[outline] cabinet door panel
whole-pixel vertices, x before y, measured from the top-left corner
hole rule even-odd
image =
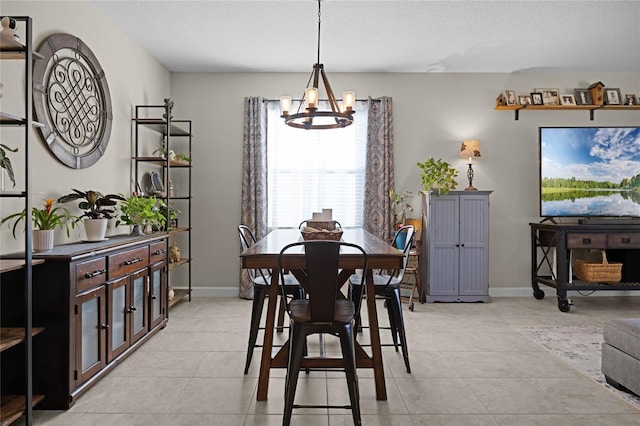
[[[88,293],[76,297],[76,338],[80,340],[76,346],[76,369],[75,374],[77,385],[81,384],[103,368],[106,364],[106,335],[105,331],[106,327],[105,306],[106,306],[105,287],[103,286]]]
[[[132,327],[131,338],[131,345],[147,333],[148,325],[148,275],[147,268],[146,268],[131,275],[131,297],[130,314]]]
[[[128,311],[130,304],[129,305],[128,289],[129,277],[123,277],[121,279],[108,283],[110,305],[108,308],[109,331],[107,336],[108,348],[107,358],[109,363],[110,362],[129,347],[130,334],[129,319]]]
[[[160,262],[150,267],[150,279],[151,283],[150,288],[150,304],[149,308],[150,314],[150,328],[153,328],[159,324],[165,317],[165,311],[167,291],[165,280],[166,275],[164,269],[164,262]]]

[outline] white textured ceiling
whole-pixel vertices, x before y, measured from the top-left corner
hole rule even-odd
[[[640,1],[508,1],[470,0],[448,1],[420,0],[322,0],[321,50],[320,58],[328,72],[457,72],[580,71],[640,72]],[[309,72],[317,56],[317,0],[164,0],[88,0],[128,33],[171,71],[234,72]]]

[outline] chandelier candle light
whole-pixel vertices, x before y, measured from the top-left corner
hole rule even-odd
[[[325,129],[342,128],[352,124],[355,104],[355,92],[347,91],[343,93],[342,105],[340,105],[331,88],[324,70],[324,66],[320,62],[320,56],[321,0],[318,0],[318,32],[317,61],[314,65],[304,95],[296,113],[291,114],[292,100],[290,96],[280,96],[280,104],[281,116],[289,126],[302,129]],[[318,109],[319,95],[318,88],[321,77],[331,110],[322,111]],[[304,102],[305,107],[304,112],[300,111]],[[312,86],[308,85],[312,82]]]
[[[464,190],[478,190],[472,184],[474,173],[472,166],[473,164],[473,158],[481,157],[480,148],[480,144],[478,140],[466,140],[462,142],[460,150],[459,156],[463,158],[468,158],[467,165],[468,163],[467,178],[468,176],[469,186]]]

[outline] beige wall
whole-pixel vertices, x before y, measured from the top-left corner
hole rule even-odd
[[[37,46],[51,33],[66,32],[81,38],[95,53],[106,73],[111,92],[114,114],[111,139],[105,156],[92,167],[81,170],[69,169],[54,159],[34,132],[31,166],[34,174],[32,195],[34,200],[66,194],[74,187],[112,192],[129,191],[133,107],[138,104],[158,104],[169,94],[175,102],[174,117],[194,120],[194,143],[193,284],[201,294],[236,294],[239,263],[236,227],[239,223],[241,174],[243,97],[259,95],[274,99],[283,94],[299,96],[309,74],[210,74],[170,73],[90,4],[76,1],[2,1],[0,8],[2,15],[31,15],[34,19],[34,38]],[[622,93],[640,92],[640,74],[571,74],[530,72],[503,74],[336,74],[327,63],[329,78],[336,92],[354,88],[359,98],[392,96],[394,103],[396,190],[420,190],[420,178],[416,163],[432,156],[450,161],[460,172],[459,189],[466,186],[464,160],[457,158],[460,140],[477,137],[482,143],[482,157],[475,167],[475,187],[494,191],[491,200],[491,250],[490,285],[492,294],[530,294],[529,271],[529,221],[538,221],[537,127],[542,126],[637,125],[640,121],[640,112],[597,111],[593,122],[586,111],[538,112],[523,113],[517,122],[512,113],[494,111],[494,98],[506,88],[528,93],[534,87],[553,87],[565,93],[599,80],[611,87],[620,87]],[[0,61],[0,75],[5,87],[0,109],[11,113],[21,96],[11,82],[22,79],[20,69]],[[5,226],[1,231],[1,253],[21,250],[22,238],[15,242]],[[0,215],[4,216],[13,210],[9,202],[2,200]],[[69,241],[59,229],[56,233],[56,245]],[[7,144],[13,136],[2,130],[2,142]],[[419,200],[414,198],[415,214],[420,214]],[[76,230],[71,240],[82,239],[82,233]],[[122,233],[124,229],[113,230],[109,233]]]
[[[474,185],[479,189],[495,191],[491,196],[490,285],[492,295],[530,295],[530,257],[529,222],[538,221],[538,126],[572,126],[639,125],[640,111],[596,111],[594,121],[589,121],[588,111],[531,111],[521,113],[519,121],[515,121],[513,112],[494,111],[494,100],[505,88],[528,93],[535,87],[559,88],[563,93],[571,93],[575,87],[585,87],[598,80],[611,87],[620,87],[622,93],[640,92],[640,74],[556,74],[534,73],[492,74],[334,74],[327,63],[328,76],[335,92],[354,88],[359,98],[393,96],[395,147],[396,190],[420,190],[420,175],[416,163],[432,156],[450,161],[459,171],[458,189],[466,187],[466,164],[457,155],[462,139],[475,138],[481,141],[482,158],[476,163]],[[188,117],[194,121],[194,229],[194,286],[223,288],[236,286],[239,265],[236,229],[240,215],[243,97],[260,95],[274,100],[284,94],[299,96],[308,78],[308,74],[203,74],[173,73],[171,79],[171,94],[176,104],[175,117]],[[420,214],[419,200],[414,198],[415,214]]]
[[[165,68],[125,34],[90,3],[74,1],[2,1],[0,11],[1,15],[26,15],[32,17],[34,29],[33,38],[36,49],[50,35],[56,33],[68,33],[80,38],[94,53],[105,72],[110,91],[113,111],[113,122],[110,140],[105,155],[91,167],[77,170],[66,167],[51,154],[34,130],[31,147],[32,194],[34,206],[46,197],[54,198],[71,192],[71,188],[86,190],[93,189],[105,192],[129,192],[132,133],[131,120],[134,105],[150,103],[162,104],[162,100],[169,95],[170,74]],[[19,63],[2,61],[0,65],[1,80],[5,87],[4,96],[0,101],[0,110],[20,114],[24,107],[22,103],[23,69]],[[1,253],[24,250],[23,239],[13,240],[8,226],[1,229]],[[11,141],[21,136],[15,129],[2,129],[2,143],[12,145]],[[2,199],[0,217],[16,210],[15,203]],[[56,230],[55,244],[61,244],[68,241],[63,231]],[[72,234],[71,241],[85,237],[83,231],[76,229]],[[13,161],[18,173],[22,173],[21,162],[17,159]],[[121,228],[108,233],[122,233],[129,229]],[[70,205],[74,213],[80,213],[75,205]]]

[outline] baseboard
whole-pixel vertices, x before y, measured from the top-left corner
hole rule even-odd
[[[533,291],[531,287],[506,287],[504,288],[489,288],[489,295],[492,297],[533,297]],[[580,295],[579,291],[572,290],[567,292],[567,296],[575,298],[587,295],[591,297],[602,297],[625,296],[640,296],[640,292],[636,291],[622,291],[610,290],[596,291],[592,293],[589,291],[582,291]],[[549,287],[543,285],[539,288],[544,291],[546,297],[556,297],[557,293],[555,288]]]
[[[239,291],[237,287],[192,287],[192,297],[239,297]],[[506,287],[502,288],[489,288],[489,294],[492,297],[533,297],[531,287]],[[623,291],[607,290],[605,291],[597,291],[589,296],[594,297],[627,296],[640,296],[640,292],[636,291]],[[540,285],[540,289],[544,291],[546,297],[556,297],[556,289]],[[576,291],[568,291],[568,296],[576,298],[582,296]],[[590,292],[583,292],[584,295]]]

